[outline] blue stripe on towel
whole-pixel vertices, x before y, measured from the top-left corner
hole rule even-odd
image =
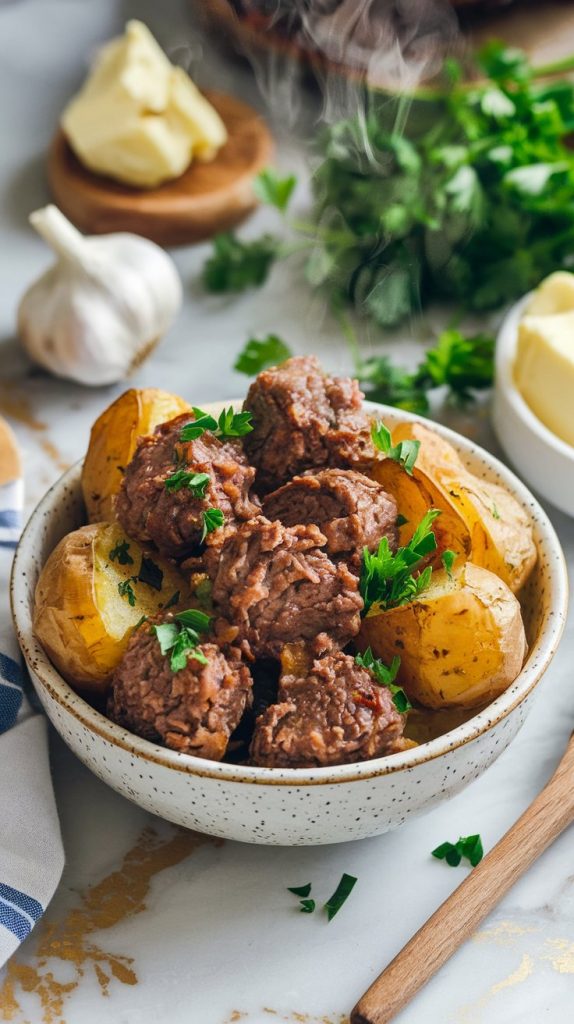
[[[7,509],[0,509],[0,528],[17,529],[21,523],[21,513],[19,510]]]
[[[22,910],[35,921],[39,919],[43,912],[43,907],[38,901],[25,893],[10,886],[5,883],[0,882],[0,898],[1,898],[15,905]]]
[[[31,922],[19,911],[0,900],[0,924],[12,932],[21,942],[27,937],[32,928]]]
[[[21,667],[19,663],[4,653],[0,652],[0,676],[8,682],[21,687],[23,679]]]
[[[12,727],[16,722],[23,698],[23,692],[18,686],[0,681],[0,735]]]
[[[11,549],[15,550],[18,545],[18,540],[0,540],[0,548],[4,548]]]

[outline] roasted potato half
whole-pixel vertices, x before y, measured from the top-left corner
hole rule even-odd
[[[363,650],[370,646],[376,656],[389,662],[396,653],[402,658],[397,680],[411,698],[430,708],[474,707],[495,699],[512,683],[522,668],[527,647],[519,602],[507,585],[490,571],[469,562],[449,575],[444,569],[435,572],[427,589],[411,603],[368,616],[364,619],[359,637],[359,645]]]
[[[537,553],[528,516],[519,504],[502,486],[480,479],[466,469],[452,445],[422,424],[404,422],[393,433],[394,443],[407,439],[419,440],[421,444],[414,472],[430,480],[440,493],[442,502],[448,504],[463,520],[471,537],[470,558],[473,563],[494,572],[516,593],[525,583],[537,560]]]
[[[104,694],[135,626],[146,616],[154,615],[169,603],[171,607],[187,607],[190,603],[187,585],[180,573],[154,553],[148,554],[135,542],[127,538],[118,524],[99,523],[82,527],[64,537],[51,554],[43,568],[36,588],[33,630],[54,665],[74,688]]]
[[[139,437],[150,433],[160,424],[169,420],[186,411],[190,406],[180,397],[158,389],[149,388],[145,389],[131,389],[125,392],[101,414],[92,427],[89,445],[82,472],[82,488],[89,521],[94,522],[111,521],[114,517],[113,498],[120,488],[124,469],[133,456]]]
[[[406,546],[411,539],[416,528],[430,508],[441,509],[441,514],[434,522],[432,527],[437,543],[436,553],[428,561],[435,567],[441,566],[441,556],[445,550],[449,549],[466,558],[469,554],[471,546],[471,537],[468,527],[450,499],[428,474],[420,470],[417,461],[412,476],[408,474],[402,466],[390,458],[384,458],[374,463],[371,474],[387,491],[395,497],[399,514],[406,520],[399,528],[399,545]],[[395,442],[396,432],[392,434]]]

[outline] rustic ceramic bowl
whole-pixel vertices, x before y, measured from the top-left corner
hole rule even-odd
[[[480,477],[505,485],[530,514],[539,555],[538,565],[522,597],[530,651],[522,672],[506,692],[480,713],[443,735],[406,752],[355,764],[317,769],[271,769],[216,763],[167,749],[133,735],[107,719],[76,694],[53,667],[32,632],[32,611],[35,585],[42,565],[60,538],[86,521],[80,486],[81,465],[71,468],[49,491],[31,516],[16,554],[11,586],[13,615],[19,641],[36,690],[53,726],[79,758],[103,781],[150,812],[187,827],[221,837],[268,845],[312,845],[362,839],[400,826],[410,816],[454,795],[479,776],[506,748],[523,723],[532,702],[536,685],[552,660],[563,629],[567,607],[567,574],[561,547],[548,518],[530,493],[507,468],[472,442],[434,423],[433,428],[453,444],[467,466]],[[379,410],[389,425],[418,418],[383,406]]]

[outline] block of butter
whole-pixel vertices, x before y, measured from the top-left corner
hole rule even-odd
[[[204,161],[212,160],[227,140],[226,128],[218,114],[182,69],[173,66],[143,22],[128,21],[124,35],[107,43],[97,56],[93,69],[80,91],[67,106],[61,118],[62,129],[79,160],[92,171],[136,187],[151,188],[182,175],[194,158]]]
[[[518,342],[514,372],[516,386],[536,416],[558,437],[574,446],[574,300],[568,312],[548,312],[544,315],[526,315],[519,325]],[[561,302],[565,296],[561,291]]]

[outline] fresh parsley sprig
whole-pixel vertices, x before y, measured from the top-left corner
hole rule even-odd
[[[404,714],[412,708],[407,696],[402,688],[394,683],[400,666],[400,657],[394,656],[389,667],[380,659],[375,659],[372,650],[369,646],[362,654],[356,654],[355,659],[356,664],[368,670],[377,684],[389,690],[395,707],[400,714]]]
[[[371,436],[374,446],[388,457],[402,466],[408,475],[413,475],[413,471],[420,448],[420,441],[414,440],[403,440],[393,446],[391,432],[381,420],[373,423],[371,427]]]
[[[202,664],[207,664],[208,660],[199,648],[200,640],[199,634],[207,632],[211,622],[211,617],[203,612],[195,609],[190,609],[175,614],[173,622],[154,625],[152,629],[160,645],[161,653],[165,655],[170,654],[170,667],[173,674],[181,671],[186,667],[188,658],[192,658]]]
[[[132,564],[135,562],[129,553],[130,543],[126,540],[118,541],[114,548],[110,549],[109,556],[111,562],[117,560],[119,564],[124,565]]]
[[[421,572],[415,575],[424,559],[437,548],[436,537],[431,527],[441,510],[430,509],[423,518],[414,533],[408,545],[398,548],[396,553],[392,554],[387,537],[383,537],[376,552],[372,553],[365,547],[363,554],[363,560],[360,581],[360,590],[364,603],[363,614],[367,614],[374,606],[378,612],[408,603],[428,587],[432,574],[432,567],[428,566]]]
[[[234,369],[248,376],[254,376],[268,367],[278,365],[292,356],[291,351],[285,342],[278,336],[274,334],[268,334],[264,339],[250,338],[239,354],[234,364]]]
[[[225,519],[223,512],[218,508],[210,508],[202,512],[203,529],[201,535],[200,542],[203,543],[207,535],[224,525]]]
[[[217,419],[210,414],[197,407],[193,407],[194,420],[184,426],[180,433],[180,442],[190,442],[200,437],[207,431],[213,433],[217,438],[222,439],[236,438],[244,436],[253,430],[251,413],[247,411],[236,413],[231,406],[228,408],[224,408]]]
[[[479,834],[475,834],[467,837],[460,837],[456,843],[444,842],[432,851],[432,856],[438,859],[445,860],[449,866],[454,867],[459,865],[463,857],[467,859],[474,868],[481,860],[484,854],[482,841]]]
[[[173,493],[177,492],[184,488],[188,489],[194,497],[203,498],[210,480],[209,474],[190,471],[180,468],[175,471],[165,479],[164,484],[166,491]]]

